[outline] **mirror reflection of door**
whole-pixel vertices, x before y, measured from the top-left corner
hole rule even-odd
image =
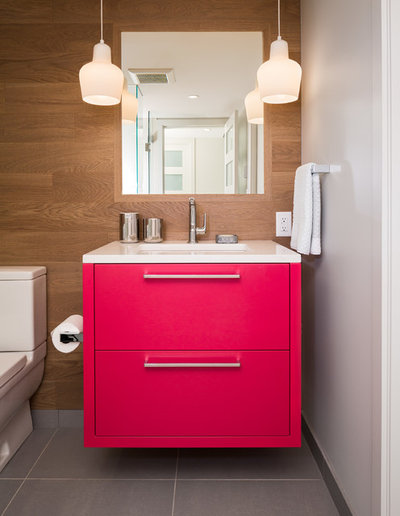
[[[165,140],[164,153],[164,193],[172,194],[181,193],[189,194],[193,192],[194,178],[194,162],[193,158],[194,152],[194,143],[192,138],[185,138],[183,139],[174,139],[173,143],[169,140]]]
[[[163,127],[162,133],[163,137],[157,144],[157,153],[162,143],[163,175],[162,184],[164,193],[187,193],[196,194],[210,192],[224,194],[224,179],[221,172],[224,168],[224,140],[223,135],[226,119],[201,119],[202,126],[193,125],[199,123],[199,119],[175,119],[161,122]]]
[[[224,139],[225,157],[224,161],[225,171],[224,175],[225,179],[224,193],[231,194],[236,192],[237,176],[237,115],[237,110],[235,110],[229,118],[224,127]]]

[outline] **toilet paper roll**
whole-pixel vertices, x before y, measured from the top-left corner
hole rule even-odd
[[[80,315],[71,315],[57,326],[51,333],[52,341],[55,348],[59,351],[63,353],[69,353],[75,350],[79,346],[80,342],[62,343],[60,339],[60,335],[63,334],[77,335],[83,331],[83,317]]]

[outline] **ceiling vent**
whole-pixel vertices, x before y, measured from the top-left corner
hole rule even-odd
[[[131,67],[128,71],[135,85],[154,84],[167,84],[175,82],[175,78],[174,73],[172,68],[164,69],[132,69]]]

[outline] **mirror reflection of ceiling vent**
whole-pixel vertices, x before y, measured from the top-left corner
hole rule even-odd
[[[132,69],[131,67],[128,71],[135,85],[148,84],[166,84],[175,82],[174,72],[172,68],[164,69]]]

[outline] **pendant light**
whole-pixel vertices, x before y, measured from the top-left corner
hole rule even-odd
[[[121,97],[124,77],[121,69],[111,63],[111,49],[108,45],[104,43],[103,34],[103,0],[100,0],[101,38],[99,43],[94,46],[93,53],[93,60],[80,68],[79,76],[82,98],[86,102],[90,104],[107,106],[117,104],[121,101]]]
[[[135,95],[134,95],[128,91],[127,82],[124,78],[124,84],[122,93],[121,104],[121,112],[122,122],[129,124],[136,123],[137,114],[138,110],[138,100]]]
[[[292,102],[298,100],[302,71],[300,65],[294,60],[289,59],[288,48],[287,42],[281,38],[280,31],[280,0],[278,0],[278,38],[271,43],[270,52],[270,59],[262,64],[257,71],[257,77],[262,101],[271,104],[282,104]]]
[[[264,124],[264,104],[261,99],[259,89],[256,83],[256,88],[247,94],[244,101],[248,123],[255,124]]]

